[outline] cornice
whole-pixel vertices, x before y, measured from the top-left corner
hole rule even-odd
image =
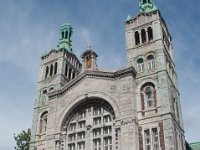
[[[60,89],[56,91],[52,92],[48,94],[49,98],[49,99],[53,99],[57,97],[59,97],[68,91],[73,87],[79,83],[84,79],[87,77],[94,78],[99,78],[110,79],[114,79],[131,75],[135,78],[136,76],[136,72],[134,68],[133,67],[129,67],[127,68],[121,69],[114,72],[103,71],[95,70],[87,70],[80,74],[74,79],[69,82],[64,86]]]

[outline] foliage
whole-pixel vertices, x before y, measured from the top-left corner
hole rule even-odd
[[[20,133],[17,135],[14,134],[14,138],[16,142],[17,147],[16,145],[15,149],[18,150],[28,150],[29,149],[29,145],[31,136],[31,130],[29,129],[28,128],[27,132],[24,130]]]

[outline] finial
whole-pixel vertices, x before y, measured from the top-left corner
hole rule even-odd
[[[140,12],[148,13],[153,12],[153,11],[158,10],[158,9],[155,4],[154,1],[155,0],[139,0],[139,8]]]
[[[132,19],[130,15],[128,15],[126,19],[126,22]]]
[[[91,50],[92,48],[92,46],[90,45],[86,47],[87,50]]]

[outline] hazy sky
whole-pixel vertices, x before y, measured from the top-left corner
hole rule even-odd
[[[69,21],[73,27],[73,48],[78,57],[85,50],[87,46],[92,45],[93,50],[99,55],[98,60],[98,66],[102,68],[116,68],[125,66],[126,61],[125,50],[124,21],[128,15],[135,16],[138,12],[138,0],[0,0],[0,136],[0,150],[13,150],[14,144],[13,133],[19,133],[20,131],[31,127],[32,115],[36,89],[36,83],[38,75],[40,61],[40,57],[44,52],[56,47],[59,36],[59,29],[62,24]],[[200,114],[200,100],[199,96],[200,90],[200,44],[199,40],[200,32],[200,14],[199,12],[200,0],[181,0],[177,1],[167,0],[157,0],[156,3],[167,24],[173,39],[174,51],[176,63],[176,68],[178,75],[181,98],[182,108],[186,137],[189,142],[200,141]]]

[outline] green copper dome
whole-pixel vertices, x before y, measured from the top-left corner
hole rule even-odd
[[[149,13],[153,11],[158,10],[158,9],[154,3],[154,0],[139,0],[139,8],[140,12]]]

